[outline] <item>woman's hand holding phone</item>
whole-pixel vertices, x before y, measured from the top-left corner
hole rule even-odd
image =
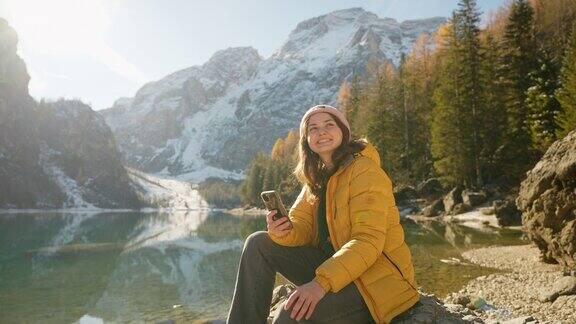
[[[277,210],[273,210],[268,212],[266,216],[266,220],[268,233],[276,237],[283,237],[289,234],[292,228],[292,224],[288,217],[282,217],[276,220],[273,220],[273,216],[277,213]]]

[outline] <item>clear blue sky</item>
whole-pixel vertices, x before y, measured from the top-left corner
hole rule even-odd
[[[203,64],[216,50],[238,46],[253,46],[263,57],[267,57],[280,47],[290,33],[300,21],[336,10],[354,7],[361,7],[382,17],[391,17],[399,21],[437,16],[448,17],[457,6],[457,0],[242,0],[54,0],[0,0],[0,17],[7,19],[20,35],[19,54],[26,62],[32,78],[30,92],[36,98],[79,98],[91,104],[96,110],[110,107],[116,98],[134,95],[135,91],[147,81],[155,80],[182,68]],[[506,0],[477,0],[481,10],[486,14],[504,4]]]

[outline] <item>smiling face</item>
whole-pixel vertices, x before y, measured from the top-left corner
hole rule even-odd
[[[332,166],[332,153],[342,144],[342,132],[332,115],[328,113],[317,113],[309,117],[307,129],[307,141],[309,146],[312,151],[318,154],[327,166]]]

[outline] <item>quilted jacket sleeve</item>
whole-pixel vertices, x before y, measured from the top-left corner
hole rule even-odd
[[[313,228],[314,224],[313,217],[313,210],[315,207],[307,200],[307,189],[304,185],[301,191],[289,212],[289,217],[293,225],[293,227],[289,234],[283,237],[276,237],[270,234],[270,238],[275,242],[281,245],[288,246],[296,246],[311,245],[314,237]]]
[[[338,291],[356,279],[374,263],[382,252],[386,238],[387,223],[390,216],[391,208],[396,208],[393,195],[391,180],[384,171],[373,161],[367,158],[363,158],[355,161],[349,186],[350,193],[349,208],[351,227],[350,240],[341,247],[332,257],[328,259],[317,268],[315,280],[319,282],[326,291]]]

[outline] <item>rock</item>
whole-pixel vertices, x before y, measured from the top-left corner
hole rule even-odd
[[[563,271],[563,276],[576,276],[576,269],[572,269],[564,268]]]
[[[459,259],[454,257],[452,257],[448,259],[442,259],[438,260],[440,261],[447,264],[458,265],[462,265],[467,263],[463,263],[462,260]]]
[[[459,304],[463,306],[467,306],[471,301],[470,297],[466,295],[457,295],[453,300],[454,303]]]
[[[397,203],[398,204],[404,204],[410,200],[416,198],[417,196],[416,190],[411,186],[399,186],[394,192],[394,196]]]
[[[534,242],[540,250],[544,261],[558,263],[572,269],[576,267],[576,142],[576,129],[564,138],[553,143],[533,169],[527,172],[526,179],[521,183],[516,203],[522,214],[522,223],[530,240]]]
[[[404,216],[412,214],[416,214],[421,213],[421,210],[419,206],[415,204],[407,204],[405,205],[399,206],[400,217],[404,217]]]
[[[463,190],[461,196],[462,194],[462,199],[463,203],[467,205],[472,207],[477,206],[481,204],[486,201],[486,194],[482,192],[475,192],[468,190]]]
[[[391,323],[397,324],[428,323],[471,323],[476,321],[471,319],[465,321],[463,318],[471,315],[469,310],[458,304],[450,304],[446,305],[439,300],[432,294],[428,294],[421,292],[420,301],[405,313],[393,319]],[[273,293],[271,311],[268,320],[270,324],[278,307],[287,298],[294,287],[292,284],[287,284],[276,287]]]
[[[572,295],[568,296],[560,296],[552,303],[552,307],[556,310],[567,309],[576,309],[576,295]]]
[[[436,198],[442,195],[444,190],[440,182],[437,178],[431,178],[424,181],[417,185],[416,189],[416,193],[418,197],[427,198]]]
[[[466,316],[470,316],[462,313],[467,311],[463,308],[462,312],[454,313],[450,311],[459,310],[461,309],[457,306],[453,306],[447,307],[433,295],[429,295],[421,292],[421,297],[419,302],[406,313],[393,319],[390,323],[399,324],[424,323],[472,323],[472,321],[463,319]]]
[[[444,306],[449,312],[454,313],[464,313],[466,308],[466,307],[460,304],[444,304]]]
[[[270,311],[267,321],[268,323],[272,323],[274,315],[278,309],[282,304],[290,295],[290,294],[295,288],[294,284],[287,283],[289,284],[279,285],[274,289],[272,299]]]
[[[501,226],[514,226],[522,224],[521,215],[520,211],[517,208],[515,204],[512,200],[496,200],[493,202],[493,206],[498,223]]]
[[[471,208],[469,205],[462,203],[458,203],[452,208],[452,212],[451,213],[455,215],[460,214],[467,212],[471,210]]]
[[[505,321],[502,322],[502,324],[523,324],[535,321],[535,319],[531,316],[522,316],[520,317],[519,317]]]
[[[432,217],[440,215],[444,210],[444,206],[443,201],[442,199],[437,199],[430,205],[426,207],[422,210],[422,215],[428,217]]]
[[[544,288],[539,290],[538,299],[541,302],[546,302],[550,301],[553,302],[558,296],[558,294],[554,293],[551,288]]]
[[[290,294],[295,288],[296,287],[292,284],[284,284],[286,285],[281,285],[276,287],[273,292],[273,295],[271,305],[273,307],[288,297]]]
[[[471,309],[484,311],[491,308],[491,305],[488,304],[485,299],[481,298],[482,297],[478,297],[471,301],[469,305],[469,306]]]
[[[492,205],[491,207],[487,207],[479,208],[480,212],[484,215],[491,215],[495,214],[495,209]]]
[[[467,322],[478,323],[483,323],[484,321],[480,318],[476,316],[470,314],[465,316],[461,319]]]
[[[462,188],[458,186],[454,188],[443,198],[444,209],[447,214],[451,214],[453,209],[456,204],[461,203],[462,203],[462,198],[461,194],[462,192]]]
[[[542,302],[547,302],[549,301],[554,302],[559,296],[564,295],[572,295],[576,293],[576,277],[568,276],[564,276],[559,279],[555,282],[551,288],[541,290],[538,299]]]

